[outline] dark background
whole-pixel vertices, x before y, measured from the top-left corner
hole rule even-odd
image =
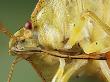
[[[5,26],[8,29],[13,33],[14,33],[18,30],[24,25],[26,21],[30,19],[30,16],[37,2],[37,0],[0,0],[0,22],[2,22]],[[12,61],[14,58],[13,56],[9,56],[8,51],[8,45],[9,39],[2,33],[0,33],[0,82],[6,82],[8,75],[8,74]],[[11,82],[41,82],[41,80],[37,74],[37,78],[36,75],[36,74],[30,64],[24,60],[20,62],[16,65],[14,72],[13,77]],[[75,78],[74,81],[75,82],[99,82],[99,79],[95,76],[90,77],[85,75],[85,76],[79,78]],[[71,82],[73,82],[72,80]]]

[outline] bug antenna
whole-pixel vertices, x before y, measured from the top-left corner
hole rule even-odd
[[[19,61],[20,57],[16,57],[13,61],[11,65],[10,70],[8,74],[8,78],[7,82],[11,82],[12,77],[13,73],[16,63],[18,63],[20,60]]]
[[[9,32],[8,28],[7,30],[1,22],[0,24],[0,32],[4,33],[4,34],[10,38],[14,35],[10,32]]]

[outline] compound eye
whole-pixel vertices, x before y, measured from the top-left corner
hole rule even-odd
[[[28,20],[25,24],[25,28],[31,30],[32,28],[32,23],[29,21]]]

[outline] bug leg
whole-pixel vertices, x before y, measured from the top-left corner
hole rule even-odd
[[[61,82],[68,82],[68,81],[72,75],[77,74],[76,72],[78,72],[78,71],[82,66],[86,65],[88,61],[86,60],[79,60],[75,62],[73,60],[71,65],[70,63],[70,65],[65,73],[61,79]]]
[[[82,13],[82,17],[87,18],[85,19],[90,18],[94,21],[94,22],[100,26],[99,30],[100,30],[101,27],[104,31],[105,31],[108,36],[104,37],[106,36],[103,36],[103,34],[101,31],[100,36],[101,38],[97,40],[91,42],[89,39],[91,38],[87,39],[86,39],[80,42],[81,47],[83,48],[84,52],[88,53],[97,52],[101,52],[102,51],[103,53],[105,48],[106,50],[105,51],[109,50],[110,48],[109,49],[110,45],[108,44],[110,40],[110,35],[109,37],[110,33],[110,27],[98,18],[94,13],[90,11],[86,11],[83,15]],[[98,35],[98,37],[94,36],[96,38],[100,37]],[[95,31],[98,32],[99,32],[99,31]],[[95,26],[94,28],[96,28]]]
[[[98,16],[94,13],[90,11],[87,11],[83,13],[81,17],[88,19],[86,18],[91,18],[96,24],[100,25],[101,28],[109,35],[110,35],[110,27],[101,20],[100,21],[100,17],[99,19]]]
[[[45,0],[39,0],[34,10],[31,15],[32,27],[35,27],[37,23],[36,16],[38,13],[43,7],[45,3]]]
[[[74,46],[77,40],[78,42],[79,37],[81,36],[81,32],[87,20],[86,19],[82,17],[81,19],[80,17],[78,24],[76,25],[75,26],[72,30],[68,41],[64,47],[65,49],[69,49],[72,48],[73,44]]]
[[[90,11],[87,11],[83,13],[80,18],[79,24],[76,25],[75,28],[73,28],[72,32],[68,41],[64,47],[64,48],[68,49],[72,48],[72,47],[76,42],[76,40],[77,42],[79,38],[80,38],[82,30],[83,30],[85,23],[87,23],[88,18],[91,18],[94,22],[100,26],[100,28],[102,28],[109,36],[110,34],[110,27],[102,21],[95,15],[97,14],[94,14],[94,13]],[[84,43],[88,46],[87,44],[90,42],[86,43]],[[96,42],[93,43],[93,44],[94,45]],[[101,46],[101,45],[100,44],[100,46]],[[92,48],[92,47],[91,46],[91,48]]]
[[[8,78],[7,82],[10,82],[12,78],[13,73],[16,63],[19,63],[17,62],[21,61],[20,57],[16,57],[13,61],[13,62],[10,69],[8,76]]]
[[[110,70],[108,66],[106,61],[105,60],[101,61],[103,60],[94,60],[94,61],[98,66],[101,70],[101,72],[104,76],[108,82],[110,82]]]
[[[59,68],[52,80],[52,82],[61,82],[61,79],[63,75],[64,71],[65,63],[65,59],[59,58],[60,63]]]
[[[82,41],[81,40],[80,45],[83,49],[85,53],[90,54],[88,53],[99,52],[106,52],[110,50],[110,45],[108,44],[110,41],[110,37],[106,38],[102,38],[102,39],[91,42],[87,40]]]

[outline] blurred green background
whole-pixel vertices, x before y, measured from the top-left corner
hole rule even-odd
[[[14,33],[18,30],[24,25],[26,21],[30,19],[30,16],[37,2],[37,0],[0,0],[0,22],[2,22],[5,26],[8,29],[13,33]],[[8,43],[9,39],[2,33],[0,33],[0,82],[6,82],[11,63],[14,58],[13,56],[9,56],[8,53]],[[39,76],[38,77],[38,74],[36,78],[36,74],[30,64],[24,60],[20,62],[16,65],[14,72],[13,77],[11,82],[41,82],[41,80]],[[90,77],[85,75],[80,78],[76,78],[70,82],[74,82],[72,81],[76,82],[102,82],[97,78],[99,77],[95,76]]]

